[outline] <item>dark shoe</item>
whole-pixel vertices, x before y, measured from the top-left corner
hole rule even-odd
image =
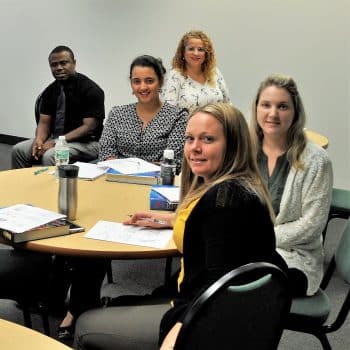
[[[75,326],[73,323],[72,325],[64,327],[58,327],[57,334],[58,332],[58,337],[60,340],[64,340],[73,339],[74,337]]]

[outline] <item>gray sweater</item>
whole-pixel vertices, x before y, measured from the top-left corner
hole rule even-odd
[[[308,287],[307,294],[312,296],[317,290],[323,276],[323,257],[324,259],[322,236],[322,231],[325,226],[330,208],[333,180],[333,175],[331,162],[326,151],[317,145],[309,142],[306,147],[302,155],[302,159],[304,163],[304,170],[296,170],[292,167],[288,175],[280,204],[280,210],[276,220],[276,224],[275,229],[277,250],[283,257],[290,268],[296,268],[302,271],[306,274],[308,281]]]

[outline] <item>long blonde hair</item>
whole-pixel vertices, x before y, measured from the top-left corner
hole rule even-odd
[[[222,164],[211,177],[210,181],[205,183],[202,178],[192,173],[189,165],[185,157],[183,158],[181,182],[181,201],[178,209],[185,208],[193,201],[203,196],[206,191],[217,184],[230,179],[236,179],[240,181],[252,191],[258,195],[262,202],[266,204],[270,213],[271,219],[274,220],[274,216],[268,192],[260,173],[249,135],[248,127],[244,117],[238,109],[227,103],[217,103],[206,105],[198,108],[192,112],[189,119],[199,112],[210,114],[222,125],[226,143],[226,148]]]
[[[287,158],[291,165],[296,169],[303,169],[303,164],[301,159],[301,155],[305,148],[307,142],[304,130],[306,118],[305,112],[302,100],[298,91],[297,86],[292,77],[276,74],[274,74],[269,76],[261,82],[255,98],[252,104],[252,110],[250,122],[250,128],[251,136],[257,153],[259,146],[261,144],[264,136],[262,130],[257,121],[257,108],[262,91],[269,86],[273,86],[285,89],[291,97],[295,112],[293,121],[287,133]]]
[[[205,53],[205,59],[202,65],[202,71],[204,76],[206,80],[210,86],[215,86],[216,64],[215,54],[211,39],[202,31],[196,30],[191,30],[183,35],[179,43],[175,54],[172,61],[172,67],[180,72],[183,76],[187,77],[186,70],[186,63],[184,57],[185,48],[189,39],[194,38],[202,40],[204,45]]]

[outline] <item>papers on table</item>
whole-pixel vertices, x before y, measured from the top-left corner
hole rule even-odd
[[[152,190],[160,194],[164,197],[171,203],[179,203],[180,195],[180,188],[175,186],[152,186]]]
[[[34,228],[48,223],[55,220],[66,217],[66,216],[61,214],[50,211],[29,205],[21,204],[11,206],[0,209],[0,228],[4,230],[8,230],[17,233],[25,232]]]
[[[156,229],[125,225],[120,223],[105,221],[98,221],[92,229],[84,235],[85,237],[98,240],[102,240],[122,243],[149,247],[162,249],[166,247],[172,235],[172,229]]]
[[[160,166],[151,163],[138,158],[122,158],[120,159],[116,159],[99,162],[98,165],[100,167],[112,168],[122,174],[139,174],[156,172],[160,172]]]
[[[97,166],[97,164],[88,163],[80,162],[79,161],[74,163],[75,166],[76,164],[79,168],[78,178],[88,180],[93,180],[104,174],[107,170],[107,169]]]

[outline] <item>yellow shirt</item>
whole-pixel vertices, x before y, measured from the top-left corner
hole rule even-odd
[[[176,245],[178,250],[182,253],[183,253],[183,247],[184,233],[186,222],[192,211],[196,205],[198,203],[199,199],[197,199],[192,202],[191,202],[189,206],[181,210],[177,213],[176,219],[173,230],[173,239]],[[180,272],[178,278],[178,289],[183,280],[184,274],[183,258],[181,258],[181,267]]]

